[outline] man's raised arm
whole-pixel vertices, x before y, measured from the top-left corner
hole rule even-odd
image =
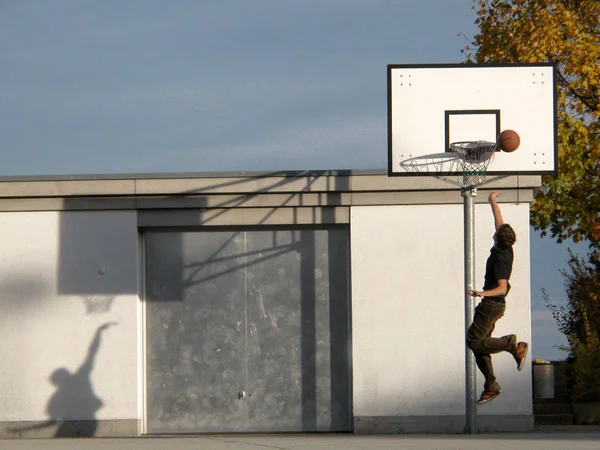
[[[498,192],[491,192],[488,199],[491,205],[492,211],[494,216],[495,224],[495,228],[497,231],[499,227],[504,224],[504,223],[500,209],[496,199],[501,194]]]

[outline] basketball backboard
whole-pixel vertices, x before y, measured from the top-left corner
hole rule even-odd
[[[511,154],[497,150],[487,170],[487,175],[555,175],[557,158],[556,89],[555,65],[550,64],[487,65],[447,64],[449,65],[388,65],[388,171],[390,176],[417,175],[460,175],[459,167],[444,159],[452,142],[463,141],[495,141],[502,130],[516,130],[520,137],[520,147]],[[417,160],[419,171],[406,170],[401,163],[410,159]],[[434,157],[434,163],[427,162],[428,155]]]

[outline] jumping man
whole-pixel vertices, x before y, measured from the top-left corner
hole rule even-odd
[[[486,403],[500,395],[501,387],[496,381],[490,354],[498,353],[504,351],[511,353],[515,359],[519,372],[524,367],[528,346],[525,342],[517,342],[517,338],[514,334],[501,337],[491,337],[496,322],[505,314],[505,299],[511,288],[509,281],[511,275],[513,262],[513,245],[516,241],[516,236],[512,227],[504,223],[496,198],[501,194],[492,191],[489,198],[495,222],[494,246],[491,251],[486,264],[485,281],[483,291],[472,290],[468,292],[473,296],[483,298],[475,309],[473,322],[467,333],[467,345],[473,351],[477,365],[485,378],[484,390],[477,403],[480,405]]]

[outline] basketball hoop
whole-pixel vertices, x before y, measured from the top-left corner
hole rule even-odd
[[[408,172],[417,173],[422,173],[429,176],[432,172],[443,173],[451,173],[456,172],[459,168],[458,155],[448,152],[446,153],[441,153],[417,156],[404,160],[400,162],[401,167]]]
[[[458,166],[463,175],[463,188],[475,188],[486,182],[486,174],[487,168],[493,159],[497,147],[496,143],[485,141],[463,141],[450,143],[450,148],[456,157]]]
[[[470,188],[472,189],[483,184],[486,180],[486,174],[487,168],[493,159],[497,147],[496,143],[485,141],[463,141],[450,144],[450,151],[445,153],[441,153],[417,156],[401,161],[400,166],[407,172],[429,174],[436,172],[440,175],[462,175],[462,185],[465,189]]]

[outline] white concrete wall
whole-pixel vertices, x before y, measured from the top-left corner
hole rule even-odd
[[[90,380],[95,395],[104,402],[95,419],[131,419],[139,417],[138,347],[139,325],[138,277],[139,271],[136,213],[132,211],[100,211],[96,212],[30,212],[0,213],[0,288],[2,307],[0,318],[0,421],[35,421],[47,419],[46,409],[57,388],[48,379],[59,367],[74,372],[82,365],[97,328],[108,321],[118,323],[104,332]],[[351,208],[351,228],[354,416],[464,415],[464,364],[463,205],[431,205],[427,206],[371,206]],[[528,204],[502,204],[504,218],[519,234],[506,316],[498,322],[495,335],[517,332],[520,339],[530,341],[529,233]],[[480,414],[531,414],[531,376],[529,363],[523,372],[517,372],[510,354],[494,355],[496,373],[503,388],[503,397],[479,409]],[[482,287],[486,259],[492,244],[493,222],[488,204],[476,205],[477,287]],[[92,315],[86,308],[86,297],[115,297],[108,312]],[[484,383],[479,376],[478,392]],[[86,419],[75,413],[73,418]]]
[[[425,206],[383,206],[353,207],[351,211],[351,228],[354,416],[401,416],[460,415],[465,413],[464,247],[463,240],[463,205],[429,205]],[[529,238],[528,205],[502,204],[502,210],[506,222],[511,223],[517,232],[518,242],[515,246],[515,260],[506,315],[498,322],[495,334],[518,333],[519,339],[528,341],[530,336]],[[506,353],[493,357],[498,380],[503,387],[503,397],[479,410],[479,414],[531,414],[531,381],[530,364],[521,372],[517,372],[512,356]],[[489,204],[476,205],[476,271],[477,287],[482,288],[486,260],[493,242],[493,221]],[[478,376],[478,394],[484,380]]]
[[[57,369],[64,368],[74,374],[84,361],[96,330],[104,323],[113,322],[117,324],[104,331],[89,379],[94,393],[104,403],[95,415],[95,419],[129,419],[138,417],[138,242],[135,212],[20,212],[0,214],[0,287],[2,306],[0,318],[0,421],[35,421],[48,419],[46,412],[50,400],[58,389],[48,379]],[[114,297],[108,312],[91,314],[86,307],[86,299]],[[68,407],[75,419],[92,419],[81,415],[76,411],[90,411],[86,406],[76,406],[81,396],[68,394],[60,402],[73,404],[74,408]],[[75,392],[85,388],[73,386]]]

